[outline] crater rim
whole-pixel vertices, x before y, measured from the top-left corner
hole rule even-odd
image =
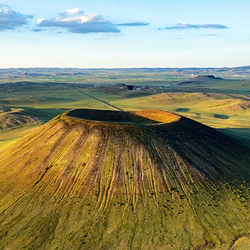
[[[160,125],[172,123],[178,121],[181,117],[179,115],[165,111],[151,109],[131,111],[121,111],[109,110],[87,109],[74,109],[67,112],[66,115],[68,117],[80,119],[84,121],[101,123],[116,124],[130,125],[145,126]]]

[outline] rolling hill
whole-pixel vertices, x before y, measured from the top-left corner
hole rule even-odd
[[[218,77],[213,76],[215,75],[197,75],[197,76],[187,81],[181,82],[177,84],[182,85],[199,84],[203,84],[205,82],[208,84],[215,81],[221,81],[225,79]]]
[[[25,115],[22,114],[22,110],[17,108],[4,108],[0,109],[0,131],[7,130],[5,129],[10,129],[22,126],[29,124],[33,124],[37,123],[37,120],[29,116]]]
[[[246,95],[227,94],[209,93],[203,93],[199,92],[195,93],[175,92],[169,92],[167,93],[163,93],[136,98],[132,98],[125,100],[120,100],[112,102],[113,105],[120,107],[125,110],[134,109],[156,109],[167,110],[171,112],[176,112],[181,115],[183,115],[209,126],[216,128],[250,128],[250,98]]]
[[[249,233],[250,164],[249,149],[233,139],[213,129],[181,116],[163,111],[147,110],[128,112],[92,110],[70,110],[58,116],[35,131],[24,137],[0,154],[0,249],[197,249],[228,249],[247,244]]]

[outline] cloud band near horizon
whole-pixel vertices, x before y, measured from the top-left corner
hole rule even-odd
[[[177,30],[194,29],[226,29],[230,28],[226,26],[221,24],[192,24],[184,23],[180,23],[174,26],[169,26],[162,29],[161,27],[160,30]]]

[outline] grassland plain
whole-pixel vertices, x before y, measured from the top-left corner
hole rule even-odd
[[[23,110],[14,114],[21,115],[22,120],[29,118],[36,121],[35,126],[39,120],[41,124],[48,121],[59,114],[67,110],[75,108],[110,109],[108,107],[92,99],[82,95],[75,90],[79,89],[87,93],[126,110],[153,108],[174,112],[188,117],[205,124],[216,128],[222,131],[238,138],[250,145],[250,129],[249,122],[250,118],[249,105],[249,91],[243,90],[242,86],[249,86],[248,80],[231,80],[229,85],[227,80],[221,81],[205,81],[202,85],[188,86],[182,86],[178,85],[170,87],[163,86],[157,82],[146,83],[139,85],[137,89],[130,91],[125,91],[120,89],[119,85],[106,84],[96,85],[86,83],[82,84],[64,83],[43,83],[25,82],[6,84],[0,85],[0,105],[2,110],[18,109]],[[14,138],[22,137],[25,125],[24,125],[15,130],[17,133],[8,140],[5,131],[0,132],[0,145],[3,144],[7,145],[8,141],[12,142]],[[129,79],[129,84],[134,84],[133,79]],[[33,124],[27,123],[29,128]],[[18,135],[19,130],[21,132],[19,137]],[[18,120],[12,124],[18,123]],[[221,86],[222,89],[217,89]]]
[[[215,130],[183,117],[161,111],[136,111],[130,114],[121,112],[77,110],[60,115],[7,148],[0,156],[0,194],[1,198],[0,205],[0,247],[4,249],[162,249],[227,249],[231,247],[242,250],[248,243],[250,216],[249,148],[229,137]]]
[[[58,83],[95,84],[110,84],[112,85],[121,82],[129,84],[151,85],[173,85],[180,82],[192,82],[198,75],[214,75],[217,77],[221,77],[225,79],[222,84],[215,79],[211,79],[207,84],[204,80],[201,85],[203,87],[209,85],[213,88],[222,88],[227,89],[231,88],[236,89],[249,89],[250,72],[249,67],[241,67],[237,68],[226,68],[222,69],[210,68],[192,68],[184,69],[156,68],[152,69],[148,68],[134,69],[77,69],[55,68],[47,69],[49,68],[19,69],[0,69],[0,83],[13,82],[28,82],[47,83],[45,82]]]

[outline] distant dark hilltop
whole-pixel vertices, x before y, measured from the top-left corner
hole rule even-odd
[[[97,86],[97,92],[99,89],[106,93],[111,94],[115,94],[125,91],[123,92],[129,91],[145,89],[145,87],[143,87],[132,85],[122,84],[124,83],[118,83],[118,84],[102,86]]]
[[[249,150],[233,139],[213,129],[181,116],[162,111],[148,110],[129,112],[94,110],[72,110],[57,117],[15,143],[0,154],[0,249],[32,249],[130,250],[221,249],[229,249],[241,239],[246,240],[250,232],[249,226],[250,222],[249,209],[250,205]]]
[[[115,86],[119,88],[121,90],[135,90],[136,87],[133,85],[128,85],[120,83],[120,84],[115,85],[112,87],[116,87]]]
[[[197,75],[197,76],[191,79],[189,80],[191,81],[186,81],[178,83],[179,85],[194,84],[198,84],[206,82],[223,80],[225,79],[218,77],[213,76],[215,75]]]
[[[193,79],[198,80],[223,80],[223,79],[219,77],[215,77],[214,75],[199,75],[197,76]]]

